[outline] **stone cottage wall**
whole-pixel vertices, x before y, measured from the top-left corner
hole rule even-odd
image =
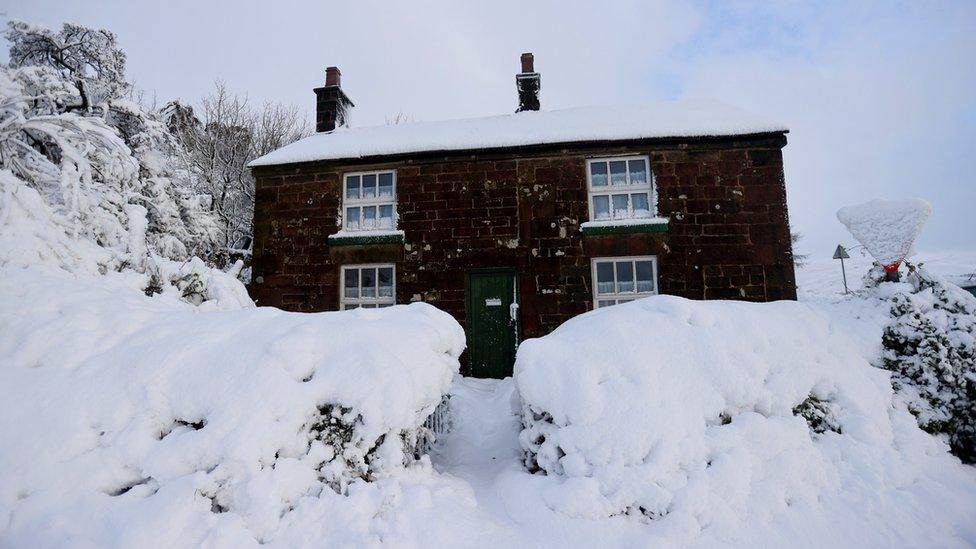
[[[514,267],[518,268],[523,338],[544,335],[569,318],[592,308],[590,258],[608,256],[657,255],[659,267],[658,280],[660,292],[696,299],[730,298],[759,301],[796,298],[781,152],[786,136],[778,134],[735,139],[632,143],[625,146],[575,146],[558,149],[524,148],[517,152],[484,152],[479,154],[402,157],[384,162],[322,163],[257,169],[254,258],[251,294],[259,303],[302,312],[338,309],[340,264],[388,262],[397,264],[397,302],[428,301],[465,322],[464,273],[468,267]],[[581,235],[579,224],[587,219],[586,158],[637,153],[649,155],[657,189],[659,215],[671,218],[668,232],[590,236]],[[361,246],[330,246],[327,237],[336,232],[341,202],[341,176],[343,172],[396,168],[399,227],[405,231],[405,243]]]

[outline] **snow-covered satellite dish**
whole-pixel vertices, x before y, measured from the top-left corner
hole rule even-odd
[[[929,203],[920,199],[888,200],[877,199],[865,203],[845,207],[838,210],[837,217],[858,241],[884,268],[887,273],[895,273],[904,259],[908,256],[914,242],[932,211]]]

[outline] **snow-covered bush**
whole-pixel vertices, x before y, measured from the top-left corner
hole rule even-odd
[[[802,303],[695,302],[667,295],[598,310],[570,320],[546,337],[522,343],[517,356],[515,381],[523,402],[523,426],[520,439],[528,469],[548,476],[543,498],[552,509],[571,516],[597,518],[624,514],[651,521],[671,539],[692,539],[706,530],[717,540],[740,536],[743,524],[762,524],[795,511],[801,516],[846,515],[862,502],[908,487],[919,478],[909,471],[961,467],[938,440],[921,431],[905,408],[893,407],[889,372],[870,366],[857,345],[824,315]]]
[[[448,391],[465,341],[462,329],[450,316],[424,304],[341,313],[301,314],[256,307],[225,312],[204,312],[168,292],[148,298],[140,290],[144,276],[131,271],[79,276],[58,269],[22,268],[9,265],[0,269],[0,546],[252,546],[287,535],[308,535],[315,523],[321,531],[337,516],[360,522],[382,512],[385,497],[414,498],[363,487],[428,465],[416,464],[416,445],[426,419]],[[310,514],[320,518],[300,527]],[[332,530],[353,527],[339,522]],[[357,535],[368,537],[370,525]]]
[[[842,431],[837,421],[832,403],[823,400],[812,393],[802,402],[793,408],[793,414],[806,420],[810,428],[814,433],[821,434],[830,431],[840,434]]]
[[[891,284],[884,290],[890,301],[892,320],[885,329],[882,339],[883,349],[880,365],[894,373],[893,380],[895,388],[926,431],[945,437],[953,452],[966,462],[976,462],[976,298],[960,288],[928,273],[919,266],[908,264],[908,274],[905,284]]]

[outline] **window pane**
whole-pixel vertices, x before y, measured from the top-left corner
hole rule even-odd
[[[630,180],[631,184],[646,184],[648,180],[647,173],[646,161],[642,159],[638,160],[633,160],[629,161]]]
[[[593,197],[594,209],[594,220],[606,220],[610,219],[609,197],[605,195],[603,196],[597,196]]]
[[[378,268],[378,279],[379,297],[393,297],[393,269],[389,267]]]
[[[344,269],[344,297],[349,298],[359,298],[359,269]]]
[[[630,292],[634,292],[634,272],[633,263],[629,261],[616,262],[617,288],[618,293]]]
[[[360,229],[360,208],[356,207],[351,208],[346,208],[346,228],[351,229]]]
[[[362,286],[361,284],[361,294],[363,298],[376,298],[376,268],[363,268],[361,271]]]
[[[348,304],[346,305],[345,306],[345,310],[352,310],[357,309],[361,306],[358,304]]]
[[[378,227],[385,229],[391,229],[394,227],[393,216],[393,206],[391,205],[379,206],[379,222]]]
[[[611,306],[617,303],[613,300],[600,300],[598,303],[598,307],[602,308],[603,307]]]
[[[362,199],[375,198],[376,196],[376,180],[377,178],[375,174],[362,176]]]
[[[372,229],[376,227],[376,212],[377,208],[373,206],[362,207],[363,212],[362,213],[362,228],[367,229]]]
[[[351,176],[346,178],[346,199],[360,199],[360,176]]]
[[[379,187],[379,191],[378,196],[382,198],[393,198],[393,173],[383,173],[379,175],[379,179],[378,183]]]
[[[627,165],[626,161],[612,161],[609,163],[610,167],[610,181],[611,185],[624,185],[627,183],[626,179]]]
[[[377,308],[383,308],[390,307],[394,304],[392,303],[382,303],[377,305]]]
[[[614,268],[612,262],[599,262],[596,267],[597,275],[597,294],[610,294],[614,293]]]
[[[633,217],[650,217],[651,213],[649,209],[649,204],[648,193],[635,193],[630,195],[633,211]]]
[[[621,194],[619,195],[613,195],[613,217],[616,219],[631,217],[630,212],[628,210],[628,194]]]
[[[591,184],[594,187],[606,186],[608,182],[607,173],[607,164],[604,162],[595,162],[590,164]]]
[[[653,292],[654,288],[652,261],[636,261],[636,269],[637,291],[643,293]]]

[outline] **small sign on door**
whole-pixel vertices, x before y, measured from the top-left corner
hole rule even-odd
[[[500,298],[489,298],[485,300],[485,305],[488,306],[501,306],[502,303]]]

